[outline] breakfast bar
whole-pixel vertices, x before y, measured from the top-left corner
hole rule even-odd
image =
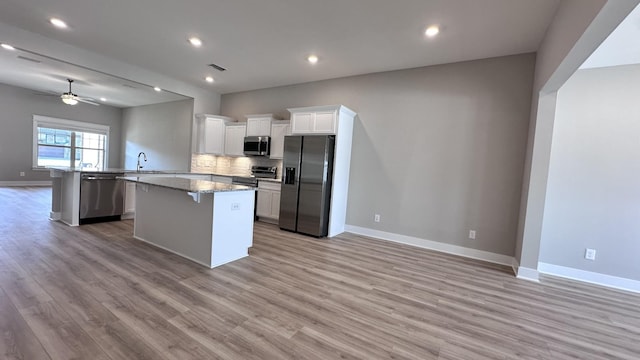
[[[144,177],[124,176],[123,180],[136,183],[136,211],[134,223],[134,237],[140,240],[169,251],[211,268],[245,257],[253,242],[253,229],[255,198],[255,188],[209,181],[174,177]]]

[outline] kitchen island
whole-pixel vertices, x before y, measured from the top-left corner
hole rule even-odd
[[[248,256],[248,248],[252,246],[255,197],[255,188],[245,186],[176,177],[140,177],[126,176],[121,179],[136,183],[136,213],[134,223],[134,238],[141,240],[174,253],[211,268]]]
[[[121,218],[131,218],[135,209],[135,192],[131,186],[118,192],[115,185],[110,189],[111,195],[107,195],[103,187],[96,189],[92,186],[89,192],[85,192],[85,202],[83,207],[82,200],[82,191],[83,177],[87,176],[96,179],[109,176],[114,179],[118,176],[139,176],[150,177],[154,176],[169,177],[180,177],[231,183],[234,180],[232,176],[209,174],[189,173],[182,170],[131,170],[118,168],[96,169],[65,167],[49,167],[52,183],[52,198],[50,219],[61,221],[71,226],[77,226],[83,223],[101,219],[112,220],[120,220],[119,216],[104,216],[109,214],[100,213],[87,216],[86,212],[92,208],[105,208],[114,215],[123,214]],[[119,197],[123,196],[126,200],[123,205]],[[103,193],[104,196],[97,196]]]

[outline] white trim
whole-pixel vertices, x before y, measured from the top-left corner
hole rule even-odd
[[[50,214],[49,219],[55,221],[61,220],[62,216],[61,217],[61,212],[57,212],[51,211]]]
[[[109,150],[110,126],[99,124],[51,117],[34,114],[33,119],[32,148],[32,169],[44,169],[43,167],[39,167],[38,164],[37,154],[38,138],[38,127],[46,127],[75,131],[97,133],[105,136],[103,163],[104,161],[103,168],[108,168],[109,160]]]
[[[538,264],[538,268],[541,273],[547,274],[570,279],[603,286],[623,290],[640,293],[640,281],[593,272],[557,265],[540,262]]]
[[[38,186],[43,186],[48,187],[52,186],[52,181],[48,180],[46,181],[0,181],[0,187],[17,187]]]
[[[518,261],[514,256],[513,260],[512,267],[516,276],[516,278],[529,281],[536,282],[540,283],[539,277],[539,273],[537,269],[534,269],[520,266]]]
[[[398,234],[391,233],[347,224],[345,227],[345,231],[352,233],[403,244],[405,244],[446,253],[503,265],[511,266],[514,257],[475,249],[429,240]]]

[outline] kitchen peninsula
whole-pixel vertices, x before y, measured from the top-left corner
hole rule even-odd
[[[232,176],[187,173],[178,171],[137,171],[118,169],[92,170],[60,167],[50,169],[52,180],[52,210],[50,216],[51,220],[59,220],[71,226],[82,225],[82,208],[99,208],[98,203],[122,207],[122,197],[105,185],[97,186],[82,194],[82,183],[84,177],[99,179],[110,177],[106,182],[127,181],[133,189],[135,201],[134,237],[138,239],[182,256],[210,268],[247,256],[248,248],[252,246],[255,199],[255,187],[231,184]],[[87,193],[96,193],[101,195],[91,196],[87,197]],[[86,180],[101,182],[105,180]]]
[[[252,246],[255,197],[255,188],[245,186],[176,177],[130,177],[121,178],[127,181],[136,183],[136,214],[134,222],[134,237],[187,258],[193,261],[211,268],[248,256],[248,248]]]

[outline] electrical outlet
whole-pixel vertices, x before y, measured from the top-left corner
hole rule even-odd
[[[25,175],[25,172],[22,171],[18,174],[22,177],[26,176]]]
[[[587,248],[585,252],[585,259],[590,260],[595,260],[596,254],[596,250],[594,249]]]
[[[231,210],[234,211],[240,210],[240,204],[238,203],[232,203],[231,206]]]
[[[380,222],[380,214],[374,214],[374,221],[376,222]]]
[[[476,231],[474,230],[470,230],[469,233],[469,239],[476,239]]]

